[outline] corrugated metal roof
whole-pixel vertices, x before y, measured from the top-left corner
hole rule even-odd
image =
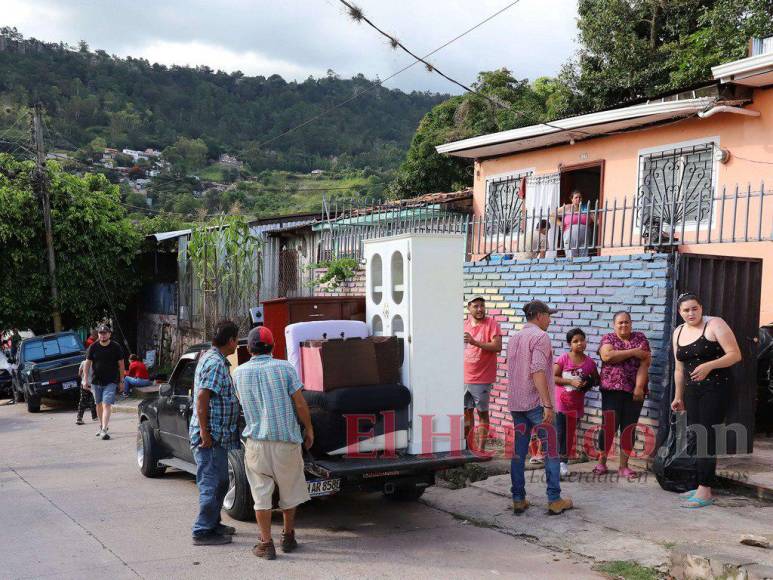
[[[701,97],[678,100],[666,100],[601,111],[534,125],[480,136],[440,145],[436,147],[438,153],[465,158],[476,158],[494,156],[541,148],[595,137],[692,115],[713,106],[718,100],[714,97]]]
[[[146,237],[150,238],[154,238],[156,242],[160,242],[171,239],[175,239],[184,236],[190,235],[192,230],[187,229],[185,230],[180,230],[168,232],[164,232],[151,234]]]

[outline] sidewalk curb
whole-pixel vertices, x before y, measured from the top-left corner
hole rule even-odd
[[[139,405],[142,400],[136,400],[136,405],[133,400],[129,400],[127,401],[122,401],[113,405],[112,408],[112,412],[117,413],[129,413],[136,414]]]

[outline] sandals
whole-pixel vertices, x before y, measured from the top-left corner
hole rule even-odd
[[[596,475],[604,475],[608,473],[608,469],[606,465],[604,464],[599,463],[593,468],[592,473]]]
[[[626,468],[620,469],[618,471],[619,476],[628,479],[634,479],[640,476],[639,475],[639,474],[631,469],[627,467]]]
[[[697,509],[706,507],[710,506],[714,504],[714,499],[702,499],[695,497],[691,497],[681,504],[681,507],[688,509]]]
[[[697,489],[695,489],[679,494],[680,499],[687,500],[688,500],[694,496],[697,491]]]

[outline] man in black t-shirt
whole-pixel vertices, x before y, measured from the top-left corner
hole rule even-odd
[[[83,375],[86,389],[92,391],[97,407],[97,411],[100,421],[100,429],[96,435],[104,440],[110,439],[108,432],[108,425],[111,413],[111,406],[115,403],[116,393],[119,386],[123,387],[124,373],[124,354],[120,346],[115,342],[111,340],[111,329],[106,325],[99,325],[98,330],[98,341],[92,344],[88,349]],[[93,373],[89,381],[90,369]]]

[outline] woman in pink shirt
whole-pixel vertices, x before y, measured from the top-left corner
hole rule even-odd
[[[589,236],[589,231],[592,225],[592,220],[589,213],[589,207],[582,205],[582,193],[576,189],[571,195],[571,203],[563,206],[558,210],[558,216],[561,220],[565,253],[567,257],[580,256],[588,256],[588,246],[592,245],[592,241]]]
[[[585,354],[587,343],[585,334],[580,328],[575,328],[568,331],[566,338],[570,350],[559,357],[554,364],[554,373],[556,388],[556,426],[559,449],[561,478],[569,476],[568,459],[575,454],[577,425],[584,414],[585,394],[592,386],[598,384],[599,378],[595,362]]]

